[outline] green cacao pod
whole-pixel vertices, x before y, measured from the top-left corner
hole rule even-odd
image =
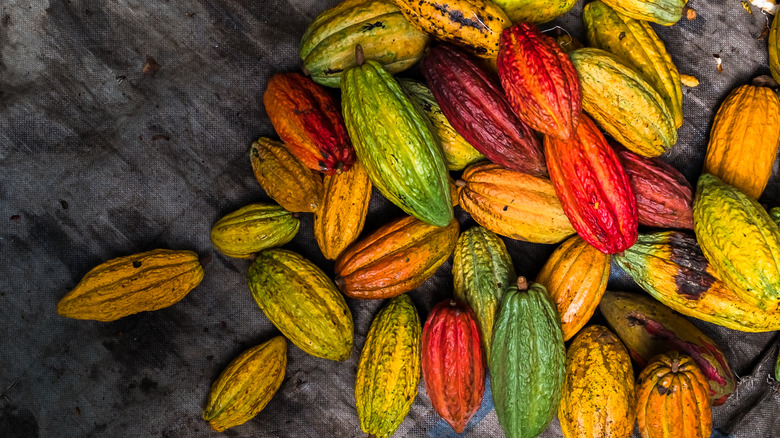
[[[279,206],[270,204],[255,203],[246,206],[221,218],[213,227],[210,234],[211,241],[217,250],[230,257],[243,258],[250,258],[252,254],[270,248],[282,246],[291,241],[299,230],[300,222],[297,216]]]
[[[528,438],[535,437],[545,430],[556,414],[561,396],[561,389],[564,379],[566,355],[562,331],[555,305],[542,285],[531,282],[530,289],[524,277],[519,277],[516,287],[510,287],[504,295],[494,329],[491,357],[491,384],[498,420],[508,438]]]
[[[771,219],[780,227],[780,207],[774,207],[768,211]]]
[[[390,300],[374,319],[368,332],[358,365],[355,386],[355,395],[357,411],[363,431],[378,438],[389,437],[394,433],[407,415],[416,396],[421,372],[421,324],[418,313],[408,295],[400,295]]]
[[[605,0],[606,3],[618,12],[634,19],[648,21],[667,26],[674,24],[682,17],[682,10],[688,0]]]
[[[352,315],[343,297],[329,278],[315,265],[298,254],[291,251],[280,249],[269,249],[259,253],[248,271],[247,278],[250,289],[258,305],[271,322],[294,344],[310,355],[332,360],[344,360],[350,356],[353,344],[354,333]]]

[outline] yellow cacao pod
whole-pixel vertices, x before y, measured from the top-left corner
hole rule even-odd
[[[246,206],[221,218],[211,230],[210,239],[217,250],[230,257],[241,258],[250,258],[252,254],[266,249],[285,245],[293,239],[299,230],[300,222],[296,215],[278,206],[270,204],[255,203]]]

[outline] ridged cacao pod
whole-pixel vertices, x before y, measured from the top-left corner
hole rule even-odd
[[[703,174],[698,181],[693,213],[696,236],[703,252],[713,269],[732,291],[745,301],[764,310],[774,312],[780,308],[780,267],[777,262],[780,258],[780,230],[761,205],[752,198],[713,175]]]
[[[769,210],[770,219],[771,218],[780,228],[780,207],[774,207]]]
[[[325,175],[324,180],[324,201],[321,208],[315,212],[314,223],[314,232],[315,238],[324,256],[330,260],[334,259],[358,238],[363,229],[368,211],[372,188],[368,175],[361,163],[357,160],[350,170],[337,175]]]
[[[633,359],[643,368],[653,356],[672,350],[678,350],[692,356],[709,381],[710,389],[709,393],[715,407],[722,404],[735,389],[736,381],[723,352],[715,343],[692,324],[663,305],[649,297],[631,293],[607,291],[603,296],[599,308],[609,324],[627,347]]]
[[[509,288],[504,295],[494,328],[491,363],[491,387],[498,421],[508,438],[518,438],[535,437],[543,432],[555,416],[561,396],[561,388],[564,377],[566,354],[560,323],[555,306],[543,286],[534,282],[529,285],[524,277],[519,277],[517,285]]]
[[[640,234],[636,243],[622,254],[614,255],[616,264],[632,277],[635,282],[652,296],[666,306],[682,314],[735,330],[747,332],[763,332],[780,330],[780,313],[764,311],[742,300],[722,282],[707,261],[694,237],[685,233],[672,231],[649,234]]]
[[[546,135],[544,142],[548,170],[558,198],[573,227],[584,240],[602,252],[612,254],[624,251],[636,241],[638,224],[636,200],[627,175],[617,156],[597,127],[587,116],[583,115],[574,138],[569,141],[562,141]]]
[[[602,296],[605,292],[610,273],[610,255],[602,253],[578,236],[573,236],[560,245],[553,253],[543,267],[537,277],[536,282],[544,286],[555,304],[561,321],[564,341],[570,340],[588,321],[594,313]]]
[[[566,370],[558,416],[564,438],[630,438],[635,422],[635,382],[630,358],[625,348],[617,337],[605,327],[596,324],[580,331],[568,349],[566,359]]]
[[[266,342],[247,350],[233,360],[223,371],[212,385],[207,406],[203,412],[203,417],[215,431],[221,432],[229,428],[245,423],[262,411],[279,389],[284,379],[287,360],[286,350],[287,344],[284,337],[278,336]]]
[[[415,399],[421,372],[421,325],[419,316],[410,298],[405,294],[392,299],[376,316],[371,325],[358,363],[355,386],[355,395],[357,411],[363,431],[378,438],[390,437],[402,423]]]
[[[480,407],[484,391],[485,377],[485,359],[480,344],[480,336],[475,314],[467,304],[448,300],[439,304],[432,309],[425,324],[422,335],[422,354],[421,367],[427,393],[436,412],[449,423],[457,433],[462,433],[471,418]]]
[[[454,219],[445,227],[432,226],[412,217],[408,216],[390,222],[354,244],[341,253],[335,263],[336,283],[341,291],[349,297],[359,299],[379,299],[390,298],[409,291],[424,283],[451,255],[458,239],[459,227],[458,221]]]
[[[546,0],[493,0],[494,3],[504,10],[509,19],[514,23],[522,22],[538,24],[545,23],[567,13],[577,2],[577,0],[558,0],[554,1]]]
[[[675,127],[679,128],[683,122],[681,80],[677,69],[663,42],[648,22],[621,15],[601,1],[595,1],[585,5],[582,13],[590,46],[608,51],[644,77],[662,97],[674,119]]]
[[[546,174],[542,147],[534,132],[514,113],[497,80],[473,58],[452,46],[442,44],[429,49],[422,63],[422,72],[443,112],[456,131],[480,152],[493,162],[509,169],[538,176]]]
[[[144,311],[153,311],[173,305],[182,299],[202,281],[204,275],[204,271],[197,254],[191,251],[160,249],[149,251],[112,259],[93,268],[82,278],[78,285],[64,296],[57,304],[57,313],[65,317],[106,322]]]
[[[607,133],[629,149],[641,155],[653,157],[667,152],[677,141],[677,132],[675,128],[674,118],[660,94],[639,74],[619,60],[616,56],[600,49],[584,48],[568,53],[579,75],[583,99],[582,107]]]
[[[446,226],[453,218],[447,170],[442,149],[426,116],[418,111],[395,79],[379,64],[370,60],[359,66],[345,71],[342,83],[342,102],[347,129],[353,141],[359,159],[366,169],[372,182],[387,199],[407,213],[433,225]]]
[[[498,74],[508,100],[518,117],[535,130],[562,140],[569,140],[574,136],[582,111],[582,100],[578,75],[567,55],[556,43],[554,39],[541,33],[534,24],[519,23],[502,32],[498,57]]]
[[[354,333],[352,315],[343,297],[320,268],[296,253],[281,249],[269,249],[259,253],[248,271],[247,281],[255,300],[268,319],[294,344],[307,353],[316,357],[340,361],[349,357],[352,349]]]
[[[780,43],[780,32],[777,31],[780,27],[780,20],[772,20],[770,32],[768,40],[769,64],[771,74],[775,81],[780,82]]]
[[[429,88],[422,83],[409,79],[398,79],[400,83],[418,109],[425,113],[431,122],[441,143],[448,170],[461,170],[470,164],[486,159],[484,155],[478,151],[461,136],[451,125],[442,111]]]
[[[614,143],[612,145],[620,160],[631,184],[636,200],[639,224],[659,228],[678,228],[693,229],[693,216],[692,207],[694,194],[691,186],[683,174],[676,169],[657,157],[652,158],[640,156]]]
[[[638,20],[642,20],[652,22],[666,26],[674,25],[682,16],[682,10],[688,0],[605,0],[605,3],[614,9],[619,13]]]
[[[456,183],[459,187],[459,201],[461,208],[472,216],[477,223],[495,233],[515,239],[537,243],[557,243],[576,232],[566,216],[551,181],[547,179],[505,169],[497,164],[482,162],[468,167]]]
[[[269,79],[263,98],[265,108],[275,130],[288,149],[309,168],[328,174],[349,170],[355,160],[355,154],[348,135],[337,103],[326,89],[298,73],[279,73]]]
[[[707,380],[691,357],[674,351],[654,357],[640,375],[637,382],[637,417],[639,430],[643,438],[710,438],[712,431],[712,414],[708,396],[709,388]]]
[[[292,240],[299,230],[300,222],[296,215],[276,205],[256,203],[248,205],[221,218],[213,227],[210,234],[211,241],[217,250],[230,257],[243,258],[249,258],[255,253],[270,248],[282,246]]]
[[[504,12],[490,0],[449,0],[444,5],[434,0],[393,0],[409,21],[419,29],[436,37],[441,40],[451,42],[463,47],[473,54],[485,58],[495,58],[498,52],[499,38],[502,30],[511,26],[511,22]]]
[[[452,268],[454,284],[454,295],[457,300],[468,303],[475,313],[479,324],[485,358],[489,363],[494,323],[500,302],[506,289],[515,284],[517,277],[509,254],[502,239],[492,232],[480,226],[475,226],[464,232],[459,237],[454,253]]]
[[[346,0],[322,13],[308,26],[301,41],[300,53],[304,69],[316,83],[337,89],[340,85],[341,73],[345,70],[355,66],[355,45],[361,44],[366,59],[373,60],[383,65],[387,71],[394,74],[405,70],[417,62],[422,56],[429,39],[427,35],[413,26],[393,3],[387,0]]]
[[[724,182],[734,186],[753,198],[758,199],[769,181],[780,141],[780,101],[774,91],[768,87],[751,85],[743,85],[733,90],[726,98],[719,108],[712,126],[703,172],[715,175]]]

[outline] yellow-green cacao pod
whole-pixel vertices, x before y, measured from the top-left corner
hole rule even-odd
[[[688,0],[605,0],[606,3],[618,12],[634,19],[652,22],[666,26],[669,26],[677,22],[682,16],[682,11]]]
[[[310,355],[332,360],[343,360],[349,357],[352,349],[354,333],[352,315],[343,297],[332,282],[321,269],[298,254],[291,251],[280,249],[270,249],[258,253],[257,257],[249,269],[247,276],[249,287],[258,305],[271,322],[294,344]]]
[[[769,212],[771,218],[780,228],[780,207],[773,207]]]
[[[780,44],[778,44],[780,37],[780,32],[777,31],[780,26],[780,20],[773,19],[770,32],[768,44],[769,46],[769,63],[771,74],[775,81],[780,82]]]
[[[250,258],[252,254],[270,248],[282,246],[291,241],[299,230],[300,222],[296,215],[277,205],[258,203],[246,206],[221,218],[213,227],[210,234],[211,241],[217,250],[230,257],[241,258]]]
[[[415,307],[408,295],[404,294],[391,299],[373,320],[365,341],[358,365],[355,386],[355,395],[357,411],[362,431],[378,438],[390,437],[403,421],[410,409],[416,396],[421,372],[421,323]]]
[[[566,13],[576,4],[577,0],[494,0],[492,1],[502,9],[513,23],[522,22],[538,24],[545,23],[554,19]]]

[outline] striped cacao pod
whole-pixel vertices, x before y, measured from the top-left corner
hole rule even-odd
[[[81,280],[78,285],[64,296],[57,304],[57,313],[65,317],[106,322],[144,311],[153,311],[173,305],[182,299],[202,281],[204,275],[204,271],[197,254],[191,251],[160,249],[115,258],[101,264],[90,270]]]
[[[255,300],[268,319],[294,344],[310,355],[327,359],[340,361],[349,357],[352,349],[354,333],[352,315],[343,297],[320,268],[296,253],[281,249],[270,249],[258,253],[257,257],[248,270],[247,281]]]
[[[522,22],[538,24],[545,23],[554,19],[568,12],[577,2],[577,0],[558,0],[554,1],[544,0],[493,0],[494,3],[504,10],[511,22],[515,23]]]
[[[674,25],[682,16],[682,12],[687,0],[605,0],[603,1],[619,13],[637,20],[643,20],[667,26]]]
[[[213,227],[210,234],[210,238],[215,248],[229,257],[242,258],[249,258],[255,253],[270,248],[282,246],[291,241],[299,231],[300,222],[296,215],[276,205],[256,203],[248,205],[221,218]]]

